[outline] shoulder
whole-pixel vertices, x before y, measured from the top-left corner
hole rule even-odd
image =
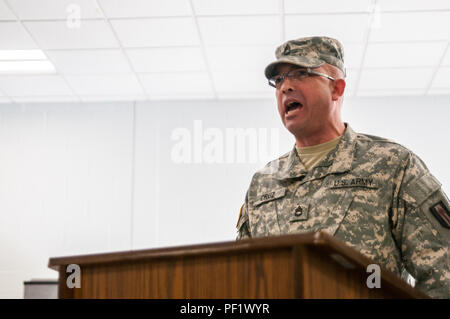
[[[400,171],[404,171],[403,183],[407,183],[424,175],[429,174],[429,170],[425,163],[415,152],[401,144],[393,140],[382,137],[367,134],[357,133],[355,152],[359,155],[367,153],[370,154],[369,158],[375,161],[381,161],[383,158],[383,164],[388,166],[395,167]]]
[[[392,162],[396,162],[399,164],[406,164],[404,162],[410,161],[411,159],[418,160],[423,163],[417,155],[412,151],[408,148],[401,144],[391,139],[383,137],[368,134],[360,133],[356,133],[356,144],[355,151],[359,151],[361,153],[369,152],[380,157],[390,159],[388,160]]]
[[[275,159],[269,162],[263,167],[255,172],[252,177],[250,185],[249,192],[251,194],[258,189],[258,193],[264,189],[268,189],[272,188],[278,184],[277,175],[282,171],[286,170],[289,163],[289,158],[293,150],[290,151]]]
[[[356,139],[357,143],[366,144],[370,145],[371,146],[375,146],[391,148],[398,149],[403,151],[410,152],[411,151],[404,146],[391,139],[390,139],[383,137],[368,134],[360,133],[356,133]]]
[[[284,168],[287,164],[289,157],[292,151],[292,150],[275,159],[269,162],[255,173],[254,176],[260,176],[271,175],[276,173],[280,170]]]
[[[386,166],[390,166],[395,168],[395,172],[392,178],[397,179],[402,189],[402,196],[409,204],[416,205],[420,205],[434,193],[440,189],[441,184],[430,172],[424,161],[410,149],[390,139],[372,135],[357,133],[356,146],[360,148],[360,152],[370,153],[375,156],[371,157],[374,162],[379,161],[383,164],[377,165],[380,169]]]

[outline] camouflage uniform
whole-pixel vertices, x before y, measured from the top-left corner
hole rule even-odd
[[[403,267],[416,279],[416,287],[433,297],[450,297],[449,243],[450,233],[448,221],[450,202],[441,189],[441,185],[417,156],[401,145],[379,137],[356,133],[348,126],[336,149],[330,152],[315,168],[307,172],[300,160],[295,149],[267,165],[253,176],[238,222],[238,239],[315,231],[323,230],[337,237],[366,256],[399,275]]]

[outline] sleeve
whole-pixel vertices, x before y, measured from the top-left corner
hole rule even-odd
[[[416,280],[415,287],[434,298],[450,298],[450,264],[448,247],[450,242],[450,204],[438,181],[428,170],[423,162],[415,154],[410,154],[403,176],[399,196],[400,221],[394,231],[401,254],[404,267]]]
[[[247,207],[247,198],[245,202],[243,205],[242,204],[240,211],[237,224],[236,226],[238,234],[236,240],[239,240],[247,238],[251,238],[251,234],[250,230],[248,214]]]

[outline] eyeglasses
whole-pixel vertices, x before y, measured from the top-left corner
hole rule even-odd
[[[324,73],[323,73],[315,71],[309,68],[305,68],[307,69],[295,69],[288,72],[284,74],[274,76],[268,80],[268,84],[271,86],[275,88],[279,88],[286,78],[289,78],[298,80],[302,80],[312,75],[321,76],[333,81],[336,79]]]

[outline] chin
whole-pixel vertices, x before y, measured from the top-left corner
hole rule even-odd
[[[294,123],[290,122],[291,123],[285,123],[285,126],[288,131],[292,134],[295,135],[297,135],[303,131],[304,129],[303,125],[302,125],[298,123]]]

